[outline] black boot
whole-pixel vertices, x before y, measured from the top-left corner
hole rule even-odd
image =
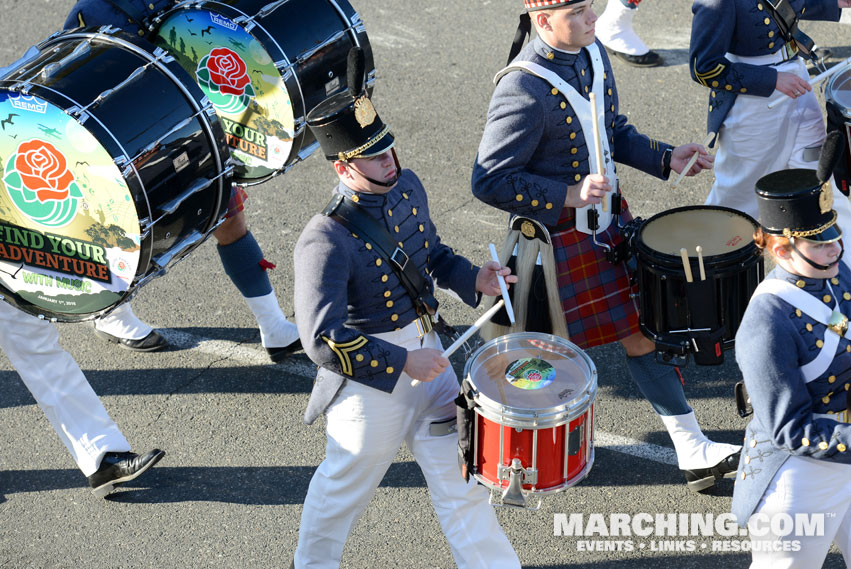
[[[701,492],[715,485],[716,480],[724,478],[735,478],[738,467],[740,456],[740,451],[726,457],[720,462],[712,467],[688,470],[682,470],[686,479],[688,488],[697,492]]]

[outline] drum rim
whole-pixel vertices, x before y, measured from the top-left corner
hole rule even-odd
[[[551,428],[565,424],[583,415],[592,405],[595,400],[598,387],[598,376],[596,365],[586,352],[571,342],[555,335],[536,332],[516,332],[493,338],[478,348],[465,363],[463,384],[465,392],[470,391],[476,404],[474,410],[485,418],[504,426],[537,429]],[[537,339],[553,343],[560,343],[576,352],[588,367],[589,375],[586,386],[572,399],[556,406],[534,409],[502,405],[481,392],[470,378],[470,370],[478,355],[497,344],[503,339],[509,336],[516,339]]]
[[[682,267],[682,258],[677,255],[668,254],[650,247],[642,238],[645,228],[651,223],[666,216],[686,211],[703,210],[721,211],[740,216],[751,223],[755,231],[759,227],[759,223],[745,212],[722,206],[698,205],[691,205],[674,208],[657,213],[641,223],[633,238],[633,246],[639,258],[660,263],[670,264],[675,267]],[[750,243],[738,249],[717,255],[704,255],[704,259],[721,266],[754,256],[760,256],[760,252],[751,238]]]
[[[824,97],[840,110],[841,114],[846,118],[851,119],[851,107],[847,107],[839,102],[833,95],[835,88],[835,83],[840,80],[840,78],[848,76],[847,79],[851,87],[851,65],[847,69],[835,74],[830,78],[824,91]]]

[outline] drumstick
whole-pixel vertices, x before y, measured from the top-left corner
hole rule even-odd
[[[502,297],[505,302],[505,306],[508,317],[511,324],[515,324],[515,317],[504,277],[501,275],[497,274],[497,277]],[[498,255],[495,245],[490,242],[489,247],[492,259],[494,261],[501,264]]]
[[[808,81],[810,85],[814,87],[837,72],[851,64],[851,56]],[[773,108],[783,101],[788,95],[782,93],[767,104],[769,109]]]
[[[478,319],[474,322],[472,326],[468,329],[452,344],[442,352],[441,357],[448,358],[453,353],[468,339],[475,333],[501,309],[505,303],[502,298],[487,311]],[[410,386],[414,387],[421,383],[419,380],[413,379]]]
[[[595,93],[591,92],[589,95],[592,116],[594,144],[597,164],[597,174],[601,175],[605,175],[605,170],[602,159],[602,151],[596,104],[596,98]],[[601,202],[602,212],[608,212],[608,201],[606,197],[604,197]]]
[[[700,281],[705,281],[706,277],[703,258],[702,251],[702,246],[698,245],[696,248],[698,258],[700,277]]]
[[[699,157],[700,153],[699,152],[695,152],[685,166],[678,176],[672,182],[670,187],[675,188],[684,177],[696,162]],[[702,143],[702,146],[708,146],[714,138],[715,134],[714,132],[709,132],[706,137]]]
[[[683,266],[687,282],[692,284],[693,278],[691,270],[690,263],[688,255],[686,248],[681,248],[680,251],[681,257],[683,262]]]

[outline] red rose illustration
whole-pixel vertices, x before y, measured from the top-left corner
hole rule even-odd
[[[227,48],[216,48],[210,52],[207,62],[207,68],[210,73],[210,78],[219,88],[222,93],[239,96],[244,94],[246,85],[250,83],[246,65],[237,53]]]
[[[74,181],[73,174],[68,170],[66,158],[55,146],[48,142],[35,139],[22,143],[18,148],[15,163],[15,168],[20,175],[25,187],[35,193],[38,200],[42,203],[48,200],[62,200],[68,197],[70,184]]]

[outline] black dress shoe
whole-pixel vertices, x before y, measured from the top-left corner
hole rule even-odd
[[[150,352],[160,350],[168,347],[168,341],[153,329],[146,337],[139,339],[130,339],[118,337],[99,330],[95,327],[95,334],[99,337],[112,343],[117,343],[122,347],[129,350],[139,352]]]
[[[713,486],[717,480],[724,478],[735,478],[738,467],[740,455],[740,451],[726,457],[716,465],[707,468],[688,470],[682,470],[685,476],[688,488],[696,492],[701,492]]]
[[[282,347],[265,348],[268,354],[273,363],[281,363],[292,354],[303,349],[300,339],[297,339],[288,346]]]
[[[96,497],[104,497],[113,491],[116,487],[125,482],[133,480],[153,466],[166,454],[163,450],[154,449],[141,456],[131,452],[109,452],[105,454],[97,471],[87,478]]]
[[[614,56],[630,65],[638,67],[654,67],[662,64],[663,60],[659,54],[651,50],[644,54],[640,55],[632,55],[608,49],[606,50]]]

